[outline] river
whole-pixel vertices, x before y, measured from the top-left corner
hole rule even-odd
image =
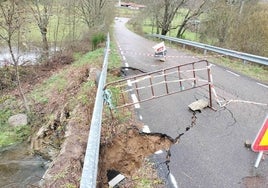
[[[16,145],[0,148],[0,188],[20,188],[33,187],[38,186],[38,182],[40,181],[48,166],[48,162],[41,157],[40,156],[32,155],[30,150],[28,144],[20,144]]]

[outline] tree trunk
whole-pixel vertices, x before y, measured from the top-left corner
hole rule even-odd
[[[46,63],[48,62],[49,54],[49,47],[47,37],[47,28],[40,28],[42,36],[42,50],[41,61]]]

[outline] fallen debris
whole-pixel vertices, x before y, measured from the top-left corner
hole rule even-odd
[[[200,111],[205,108],[209,106],[209,104],[207,100],[203,99],[200,99],[194,102],[187,106],[193,111]]]
[[[249,149],[251,148],[251,142],[248,140],[247,139],[244,143],[244,146]]]

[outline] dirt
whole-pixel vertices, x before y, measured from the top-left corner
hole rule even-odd
[[[257,176],[248,176],[250,177],[246,177],[242,179],[242,183],[241,187],[244,188],[267,188],[268,186],[268,179],[267,177]]]
[[[145,133],[140,131],[141,124],[137,122],[128,122],[129,124],[121,126],[120,131],[108,142],[103,143],[105,139],[102,139],[100,158],[99,172],[98,183],[99,181],[98,187],[108,187],[108,179],[107,174],[109,170],[113,170],[119,172],[125,176],[130,180],[132,180],[138,169],[140,169],[144,164],[144,160],[146,159],[157,151],[162,150],[169,150],[172,144],[174,144],[174,139],[165,134],[155,133]],[[156,178],[156,175],[152,178]],[[105,136],[103,134],[102,138]],[[162,184],[158,182],[157,184]],[[121,186],[124,187],[124,185]]]

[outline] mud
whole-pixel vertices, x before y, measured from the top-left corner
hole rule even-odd
[[[242,183],[242,184],[241,188],[267,188],[268,186],[268,179],[267,177],[257,176],[251,176],[243,178]]]

